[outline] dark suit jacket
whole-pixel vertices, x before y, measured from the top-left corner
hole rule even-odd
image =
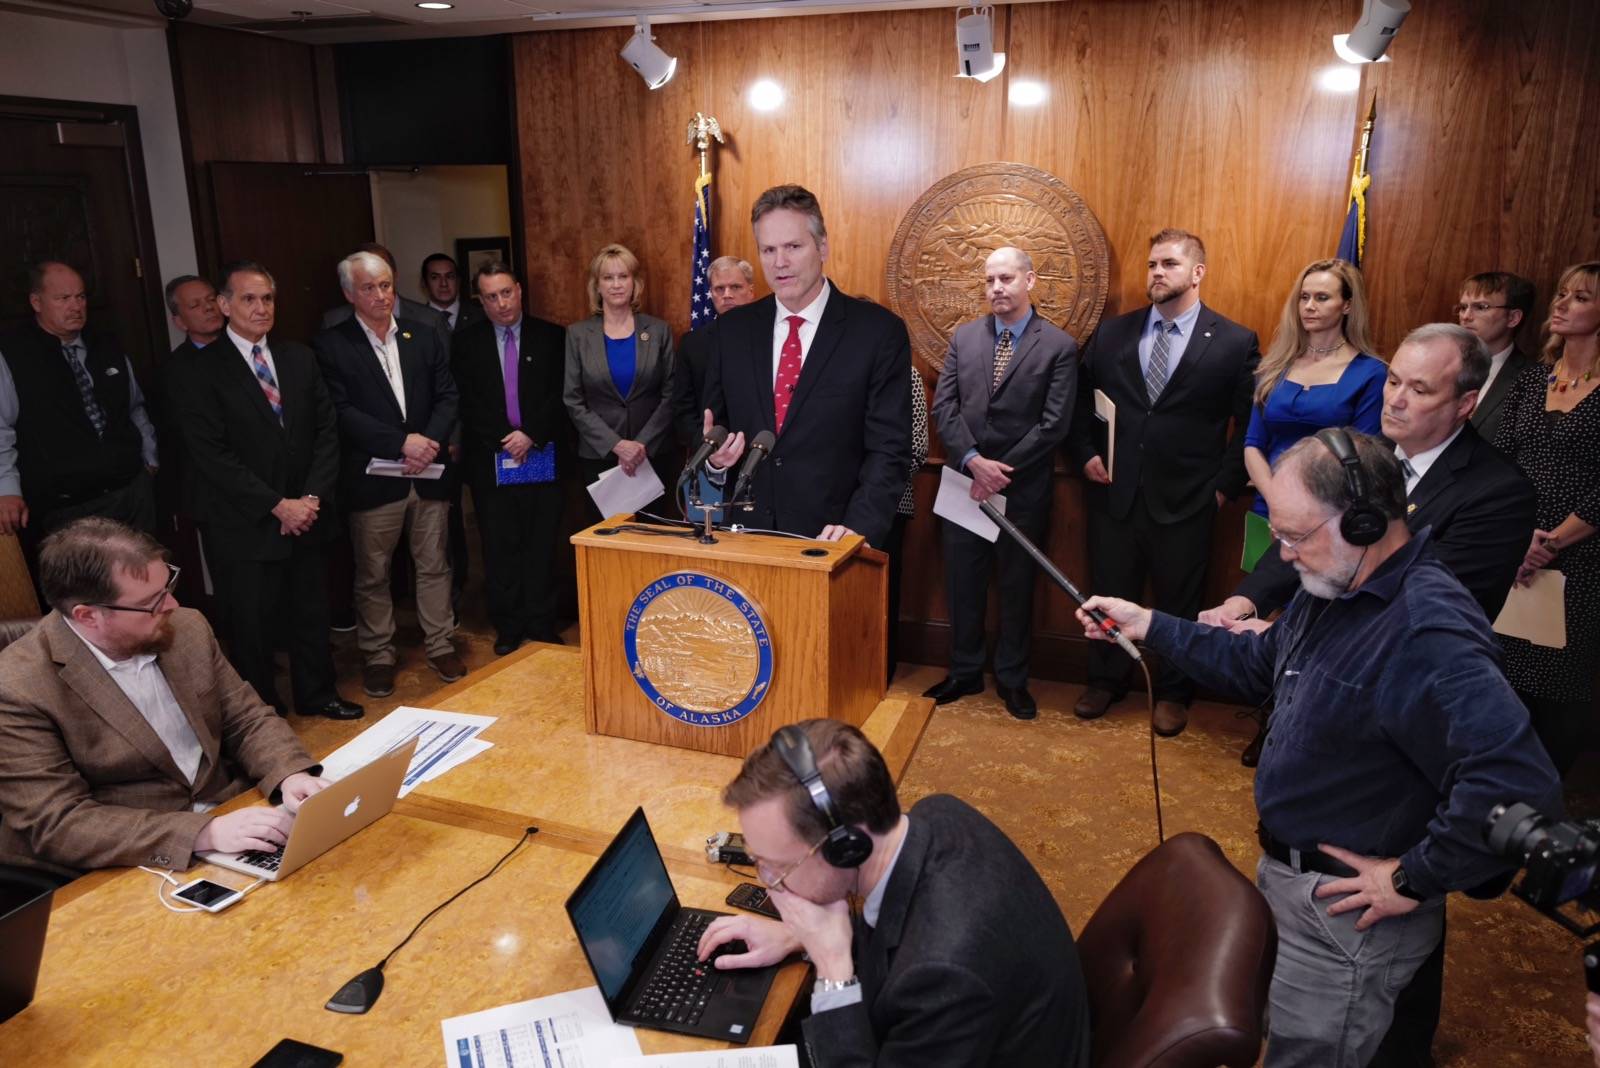
[[[1249,420],[1259,348],[1257,334],[1202,305],[1183,356],[1154,406],[1150,406],[1136,347],[1151,313],[1148,305],[1100,324],[1084,353],[1078,388],[1078,411],[1069,435],[1069,451],[1077,470],[1100,452],[1094,438],[1093,390],[1102,389],[1116,406],[1116,441],[1112,485],[1088,484],[1087,498],[1091,506],[1107,510],[1113,519],[1126,519],[1140,494],[1157,523],[1175,523],[1194,515],[1210,503],[1215,490],[1231,497],[1244,491],[1248,479],[1243,463],[1243,441]]]
[[[875,929],[857,920],[853,955],[862,991],[861,1003],[811,1015],[802,1025],[812,1064],[818,1068],[922,1068],[940,1066],[1015,1068],[1082,1068],[1089,1064],[1090,1026],[1085,987],[1072,935],[1049,889],[1011,841],[974,808],[948,795],[933,795],[912,807],[907,835],[890,876]]]
[[[334,408],[313,353],[303,345],[273,337],[267,338],[283,408],[283,423],[274,415],[256,376],[231,338],[226,333],[209,347],[176,352],[166,379],[170,404],[187,449],[186,487],[192,516],[210,529],[214,549],[244,560],[287,559],[295,539],[282,533],[272,510],[282,499],[313,495],[322,499],[317,521],[301,538],[316,543],[337,535],[336,488],[339,471],[338,428]]]
[[[359,322],[353,317],[336,327],[319,332],[313,343],[338,419],[341,434],[343,498],[352,512],[404,499],[413,483],[420,498],[445,499],[451,494],[449,457],[445,446],[457,421],[458,394],[449,366],[449,349],[440,347],[437,333],[411,320],[398,319],[400,364],[407,404],[403,415],[378,358]],[[364,474],[370,458],[400,459],[406,435],[416,432],[441,444],[435,462],[446,464],[446,477],[437,480],[384,477]]]
[[[1516,378],[1531,361],[1519,348],[1513,348],[1500,372],[1495,378],[1487,391],[1481,394],[1470,420],[1472,426],[1485,441],[1493,443],[1504,412],[1504,402]]]
[[[1408,498],[1407,527],[1415,532],[1431,526],[1430,548],[1475,599],[1491,623],[1502,609],[1518,567],[1525,556],[1535,523],[1536,489],[1520,470],[1467,424],[1452,444],[1434,461]],[[1252,600],[1261,616],[1285,606],[1300,586],[1292,565],[1283,561],[1275,541],[1235,592]]]
[[[704,407],[702,403],[707,364],[710,353],[709,332],[717,326],[715,320],[710,324],[687,332],[680,339],[676,354],[676,364],[673,378],[671,404],[675,432],[680,442],[687,446],[697,446],[702,439]]]
[[[579,456],[588,459],[605,459],[619,440],[637,440],[654,456],[669,439],[672,423],[670,403],[675,364],[672,336],[667,323],[650,315],[635,313],[636,366],[629,394],[623,398],[613,381],[607,357],[602,317],[598,314],[571,324],[566,331],[563,388],[565,405],[578,434]]]
[[[437,334],[445,352],[449,352],[451,329],[446,326],[444,316],[427,304],[398,295],[392,313],[397,320],[408,319],[432,328]],[[322,322],[323,329],[331,329],[351,320],[354,315],[353,305],[346,303],[329,309],[325,312]]]
[[[506,415],[504,380],[496,337],[497,327],[485,319],[458,331],[453,341],[452,368],[459,394],[464,466],[469,479],[475,483],[492,485],[493,458],[505,436],[519,428],[541,447],[557,439],[565,417],[561,396],[564,349],[564,329],[550,322],[524,315],[519,340],[518,400],[522,426],[513,429]]]
[[[954,331],[936,387],[932,415],[947,454],[947,464],[958,471],[965,455],[975,447],[981,456],[1012,465],[1011,484],[1003,492],[1009,504],[1030,504],[1049,499],[1054,453],[1065,437],[1074,412],[1078,367],[1076,342],[1066,333],[1043,318],[1036,309],[1020,337],[1013,340],[1013,356],[998,386],[992,390],[996,328],[993,314],[961,325]]]
[[[846,296],[835,284],[824,309],[772,454],[754,479],[754,511],[737,515],[747,525],[814,537],[828,524],[844,524],[880,548],[884,544],[909,476],[911,456],[910,342],[904,321],[880,305]],[[762,430],[775,431],[773,392],[773,340],[777,311],[776,297],[769,296],[721,315],[708,337],[711,349],[704,390],[705,406],[713,411],[716,422],[751,437]]]
[[[468,327],[487,320],[487,316],[479,302],[464,295],[459,298],[458,311],[455,319],[446,324],[453,335]],[[423,306],[438,315],[443,321],[446,317],[444,311],[435,307],[430,303]]]
[[[139,864],[178,869],[189,867],[194,840],[211,815],[192,811],[195,801],[222,802],[254,786],[270,797],[289,774],[316,767],[288,725],[236,673],[221,652],[206,621],[196,610],[179,608],[171,616],[176,636],[171,648],[157,657],[160,668],[204,752],[193,785],[185,780],[162,740],[61,616],[52,611],[33,630],[0,653],[0,861],[76,875],[85,870]]]

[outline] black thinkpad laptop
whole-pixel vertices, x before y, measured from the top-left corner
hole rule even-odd
[[[53,897],[53,893],[48,891],[0,915],[0,945],[4,951],[0,956],[0,1023],[25,1009],[33,999],[44,946]]]
[[[746,1044],[778,967],[721,971],[696,959],[699,939],[709,922],[722,913],[681,907],[642,808],[635,812],[565,904],[611,1016],[620,1023]]]

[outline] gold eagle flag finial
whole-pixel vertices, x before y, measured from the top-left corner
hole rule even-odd
[[[699,153],[701,176],[708,173],[707,156],[712,138],[719,143],[726,143],[718,119],[697,111],[688,124],[686,141],[696,147]]]

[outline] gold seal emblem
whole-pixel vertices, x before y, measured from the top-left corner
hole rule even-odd
[[[680,572],[646,590],[661,589],[639,608],[629,626],[632,638],[628,652],[636,679],[647,680],[660,706],[674,706],[680,713],[712,715],[716,722],[754,697],[757,704],[770,680],[771,656],[765,626],[758,608],[736,588],[708,576]]]
[[[914,350],[935,371],[941,369],[951,334],[959,323],[986,314],[982,272],[987,255],[1005,245],[1017,245],[1031,256],[1038,279],[1031,301],[1044,318],[1066,330],[1081,344],[1088,340],[1104,308],[1108,284],[1108,256],[1105,235],[1092,211],[1075,191],[1047,172],[1017,163],[993,162],[958,171],[933,184],[909,209],[895,234],[886,271],[887,292],[893,309],[907,322]]]

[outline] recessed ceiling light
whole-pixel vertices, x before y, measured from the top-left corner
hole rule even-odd
[[[422,2],[415,3],[415,7],[425,10],[436,11],[449,10],[454,8],[455,4],[444,2],[441,0],[422,0]]]

